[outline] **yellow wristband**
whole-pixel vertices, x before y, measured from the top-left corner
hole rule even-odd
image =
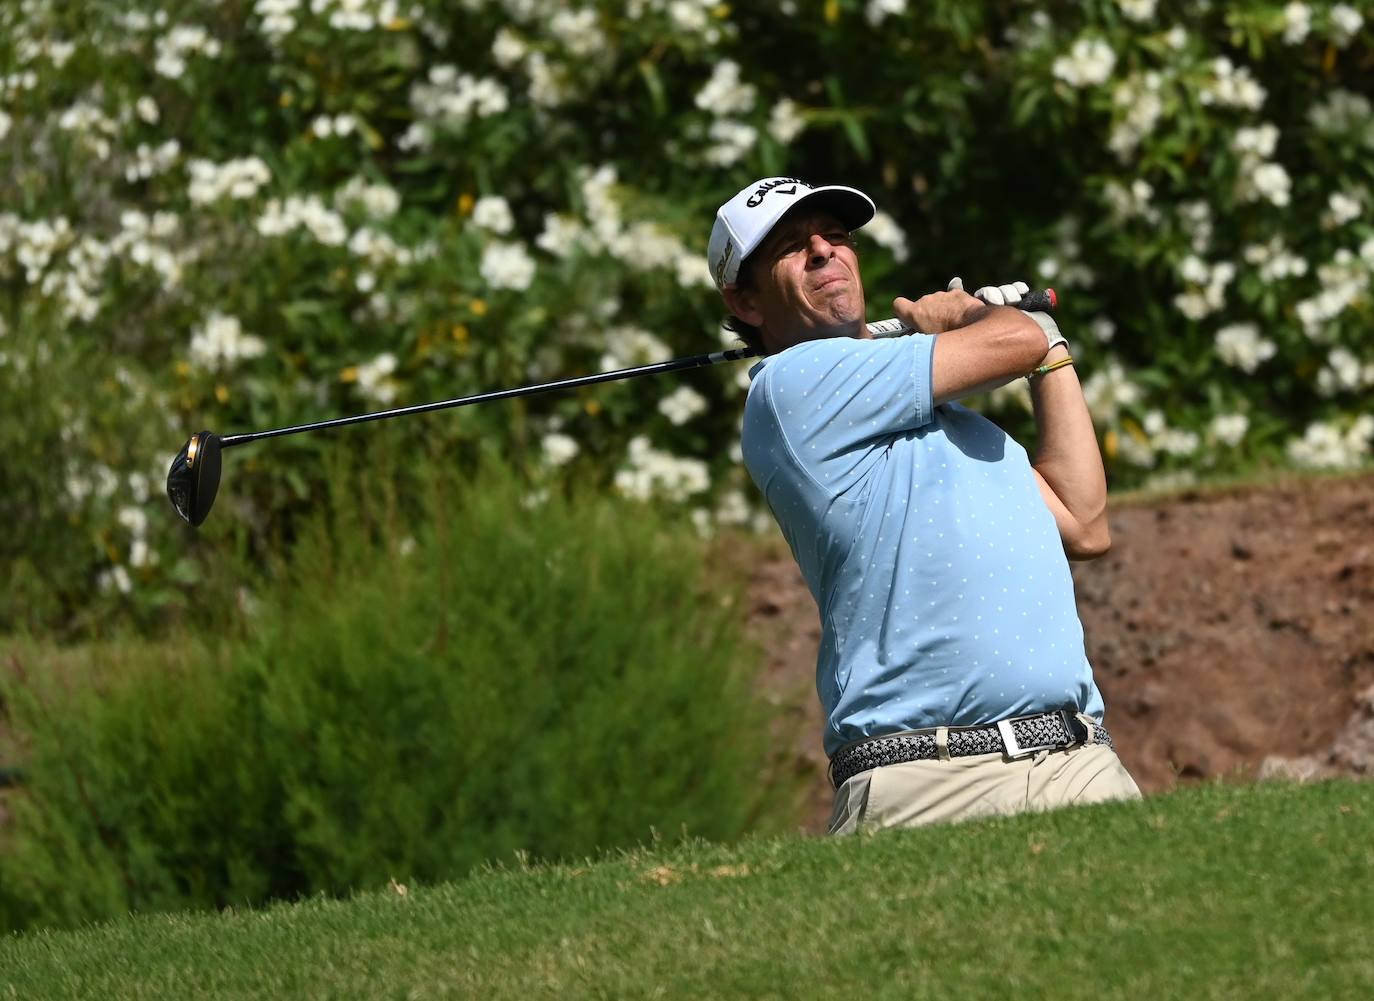
[[[1049,364],[1043,365],[1033,370],[1026,377],[1028,380],[1037,376],[1042,376],[1049,372],[1062,367],[1073,364],[1073,359],[1071,356]]]

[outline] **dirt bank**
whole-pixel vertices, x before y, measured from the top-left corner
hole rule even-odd
[[[1221,775],[1358,773],[1371,767],[1374,696],[1374,476],[1230,491],[1187,493],[1164,500],[1117,501],[1111,511],[1113,550],[1103,559],[1073,566],[1088,654],[1108,706],[1106,719],[1125,763],[1146,791],[1163,791],[1180,782]],[[786,739],[793,743],[798,765],[816,777],[807,827],[820,828],[830,808],[812,673],[819,630],[815,606],[785,548],[778,542],[750,571],[750,622],[768,649],[765,688],[787,710]]]

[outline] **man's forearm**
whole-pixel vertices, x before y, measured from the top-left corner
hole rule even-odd
[[[963,324],[938,335],[935,348],[934,398],[937,405],[995,389],[1023,376],[1045,355],[1046,335],[1027,314],[1011,306],[985,306],[970,313]]]
[[[1042,481],[1042,490],[1049,489],[1045,500],[1054,513],[1069,555],[1085,559],[1104,553],[1110,544],[1106,515],[1107,493],[1104,468],[1091,416],[1072,364],[1031,379],[1031,396],[1039,440],[1032,464]],[[1047,364],[1069,356],[1065,347],[1057,346],[1044,358]]]

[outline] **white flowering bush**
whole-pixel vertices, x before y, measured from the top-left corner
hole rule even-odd
[[[890,297],[940,288],[955,272],[977,283],[1020,278],[1055,287],[1116,486],[1273,463],[1340,469],[1369,461],[1374,387],[1370,283],[1374,268],[1374,109],[1368,10],[1348,3],[1164,3],[917,5],[901,0],[798,2],[459,0],[151,0],[136,6],[20,0],[0,8],[0,289],[0,395],[5,396],[0,511],[10,523],[0,558],[19,568],[0,622],[99,623],[102,609],[176,610],[200,571],[161,493],[167,461],[192,430],[233,433],[597,371],[719,348],[721,308],[703,254],[714,208],[750,179],[773,172],[854,184],[872,193],[882,211],[860,243],[873,320],[887,316]],[[407,433],[463,456],[499,451],[537,478],[574,477],[690,509],[698,526],[753,524],[761,513],[732,444],[747,379],[744,364],[412,419]],[[204,552],[260,543],[312,502],[326,454],[362,429],[279,440],[228,454],[220,508],[202,532]],[[1027,429],[1026,394],[1013,387],[987,402],[1010,428]]]

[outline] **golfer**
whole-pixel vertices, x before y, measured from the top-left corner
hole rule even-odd
[[[956,278],[945,291],[892,303],[897,316],[920,333],[874,340],[865,326],[865,295],[852,233],[874,217],[873,201],[853,188],[775,177],[752,183],[719,208],[708,247],[709,267],[731,315],[726,325],[766,355],[752,370],[741,436],[744,461],[778,523],[818,605],[822,627],[816,678],[836,794],[829,832],[948,821],[1141,795],[1102,727],[1104,706],[1086,657],[1068,560],[1099,557],[1109,549],[1105,478],[1094,430],[1064,339],[1050,317],[1016,309],[1026,285],[989,286],[970,296]],[[993,423],[956,401],[1028,377],[1039,440],[1034,458]]]

